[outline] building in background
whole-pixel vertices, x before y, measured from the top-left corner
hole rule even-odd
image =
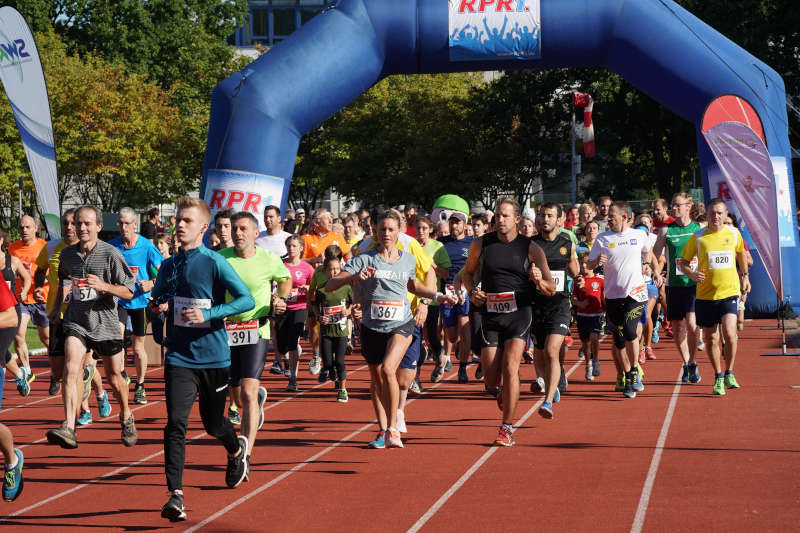
[[[287,37],[321,11],[329,1],[321,0],[248,0],[248,7],[249,13],[245,25],[237,29],[229,42],[237,47],[245,49],[252,48],[257,44],[268,47],[273,46]]]

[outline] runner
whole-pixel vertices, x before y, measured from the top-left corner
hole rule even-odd
[[[275,253],[279,258],[283,258],[287,255],[286,244],[286,240],[291,234],[283,230],[281,220],[281,214],[279,206],[269,205],[264,208],[263,218],[266,229],[259,234],[255,241],[255,244],[266,250]]]
[[[102,357],[105,373],[120,408],[121,438],[125,446],[136,445],[137,433],[133,415],[128,406],[128,388],[122,373],[124,360],[122,335],[117,312],[117,298],[130,299],[133,295],[135,278],[119,251],[109,244],[99,240],[98,235],[102,227],[102,212],[94,206],[82,206],[74,212],[79,243],[62,249],[58,270],[59,286],[56,302],[63,302],[71,295],[62,319],[60,307],[56,305],[50,315],[52,321],[62,320],[63,328],[65,352],[63,395],[65,419],[59,428],[49,430],[46,435],[48,442],[59,445],[63,448],[77,448],[78,444],[75,432],[75,420],[81,397],[79,386],[85,353],[91,349],[95,357]]]
[[[489,216],[485,213],[476,213],[471,216],[471,225],[473,229],[473,235],[475,238],[483,236],[487,231],[490,231],[489,220]]]
[[[699,336],[695,313],[696,283],[677,266],[686,243],[701,227],[691,219],[692,199],[688,194],[681,192],[673,195],[671,205],[675,221],[659,230],[658,237],[654,247],[654,255],[659,258],[662,265],[666,262],[668,270],[666,292],[666,317],[673,326],[673,338],[683,362],[682,383],[697,383],[701,381],[696,360]],[[696,268],[698,258],[694,257],[690,259],[692,267]]]
[[[603,266],[605,279],[604,287],[608,321],[614,337],[613,353],[618,372],[616,390],[621,390],[626,398],[634,398],[637,392],[644,390],[641,374],[638,368],[638,352],[637,325],[645,308],[648,295],[642,272],[642,263],[649,262],[654,272],[658,271],[656,258],[651,252],[648,235],[643,231],[629,228],[632,218],[630,206],[625,202],[615,202],[608,211],[609,230],[599,235],[589,254],[588,267],[593,270],[599,266]],[[656,274],[656,283],[659,287],[662,282],[660,275]]]
[[[609,196],[602,196],[598,199],[597,208],[597,213],[593,219],[598,223],[599,231],[604,232],[608,229],[609,219],[609,212],[613,202]]]
[[[640,320],[639,351],[638,363],[643,364],[648,360],[654,360],[656,357],[652,347],[652,342],[654,330],[654,323],[659,314],[659,307],[658,303],[661,290],[657,287],[653,278],[653,273],[649,264],[643,265],[643,274],[647,286],[648,296],[647,304],[644,312]],[[640,229],[648,234],[649,243],[652,250],[657,240],[657,235],[652,232],[653,228],[653,218],[646,212],[638,215],[636,219],[636,229]],[[663,266],[659,259],[659,267],[663,273]]]
[[[673,223],[676,219],[674,217],[669,215],[669,206],[664,198],[659,198],[654,201],[652,210],[653,216],[652,223],[656,231],[663,227]]]
[[[242,279],[255,300],[255,307],[248,311],[228,317],[226,325],[230,350],[230,380],[232,397],[242,406],[241,423],[241,432],[248,440],[246,466],[248,472],[256,433],[263,426],[264,417],[263,406],[267,397],[267,390],[260,385],[260,378],[263,371],[270,332],[267,317],[273,314],[284,314],[286,307],[285,298],[289,296],[291,289],[290,275],[277,254],[265,250],[255,245],[255,240],[258,233],[258,221],[250,212],[239,212],[230,217],[234,247],[219,251]],[[278,284],[278,293],[272,293],[273,282]]]
[[[49,324],[45,303],[36,301],[33,291],[22,293],[23,289],[30,289],[30,283],[26,284],[19,278],[16,295],[19,302],[21,311],[19,327],[15,339],[16,352],[19,358],[19,366],[25,370],[28,382],[34,382],[35,376],[30,369],[29,354],[26,338],[28,323],[32,320],[36,327],[40,340],[44,346],[49,346]],[[41,251],[46,245],[46,241],[37,237],[38,225],[32,216],[24,215],[20,221],[21,239],[10,244],[8,250],[11,255],[17,258],[28,271],[31,276],[35,277],[37,268],[36,261]]]
[[[234,213],[233,209],[224,209],[216,212],[214,216],[214,223],[213,230],[219,241],[218,245],[210,247],[212,250],[217,251],[233,246],[231,218]]]
[[[6,248],[9,241],[6,233],[0,229],[0,248],[3,252],[0,256],[0,265],[5,283],[12,293],[16,294],[17,279],[20,279],[23,286],[21,293],[27,295],[32,284],[32,280],[29,272],[16,257],[10,255]],[[17,364],[16,357],[12,357],[8,346],[4,353],[0,353],[0,364],[5,365],[6,370],[14,376],[19,394],[24,397],[30,393],[30,385],[27,371]],[[16,316],[19,321],[21,314],[21,304],[14,298]]]
[[[8,427],[0,423],[0,450],[4,457],[4,476],[2,486],[2,496],[4,501],[10,502],[16,500],[22,492],[24,485],[23,470],[24,456],[21,450],[14,447],[13,435]],[[2,283],[0,287],[0,354],[6,354],[13,339],[18,326],[18,318],[16,308],[16,299],[7,284]],[[0,409],[2,406],[3,387],[5,382],[4,363],[0,367]]]
[[[514,446],[513,425],[519,395],[519,367],[532,319],[531,301],[533,297],[531,280],[543,295],[555,295],[556,285],[549,270],[544,252],[538,245],[519,233],[520,207],[516,201],[505,198],[499,201],[494,222],[496,230],[472,242],[461,282],[475,304],[483,310],[480,326],[482,368],[487,389],[496,393],[498,403],[502,411],[502,422],[494,445]],[[480,272],[481,288],[475,287],[473,280]]]
[[[155,207],[148,211],[148,219],[142,224],[141,235],[153,242],[156,238],[159,231],[159,213],[160,215],[159,208]]]
[[[170,498],[161,510],[161,516],[172,521],[186,520],[182,479],[185,459],[186,434],[188,419],[195,397],[199,396],[199,411],[206,432],[222,442],[228,454],[226,485],[230,488],[238,486],[247,474],[248,439],[244,435],[237,436],[233,426],[224,415],[231,361],[227,335],[223,318],[253,309],[255,301],[247,287],[230,264],[220,255],[212,252],[203,245],[203,238],[208,229],[211,211],[205,202],[196,198],[181,197],[178,201],[176,237],[181,242],[181,252],[164,261],[152,292],[151,311],[155,313],[167,313],[166,357],[164,371],[166,403],[168,419],[164,432],[165,471]],[[226,291],[233,296],[234,300],[226,303]]]
[[[539,226],[539,233],[532,239],[544,252],[551,275],[556,287],[555,294],[547,295],[536,291],[534,295],[534,306],[532,332],[535,339],[535,359],[542,360],[545,379],[545,399],[539,410],[539,414],[545,418],[553,418],[553,403],[560,401],[560,393],[566,391],[567,385],[563,364],[565,349],[564,341],[570,334],[571,312],[569,279],[578,275],[579,268],[574,244],[568,235],[561,231],[559,222],[562,218],[563,212],[561,205],[556,203],[544,203],[537,219]],[[536,379],[532,384],[532,391],[537,392]]]
[[[117,224],[121,234],[108,242],[120,251],[136,280],[133,299],[119,299],[118,305],[119,322],[124,334],[128,320],[130,320],[132,335],[132,346],[136,362],[137,378],[134,390],[134,403],[142,405],[147,403],[144,381],[148,363],[148,357],[145,347],[145,338],[147,330],[147,304],[150,292],[155,282],[153,273],[158,271],[163,260],[163,256],[152,242],[136,233],[138,224],[138,216],[132,208],[124,207],[118,213]]]
[[[401,220],[395,211],[386,211],[380,217],[377,224],[376,247],[362,253],[345,264],[343,271],[326,283],[325,289],[331,292],[348,283],[358,282],[363,292],[364,302],[361,330],[362,353],[369,366],[374,409],[378,420],[379,430],[375,439],[368,444],[370,448],[404,447],[396,424],[400,393],[397,378],[397,370],[411,343],[415,323],[407,295],[408,290],[423,298],[434,298],[441,304],[454,304],[456,299],[429,288],[416,279],[416,261],[412,254],[402,252],[396,248]]]
[[[575,305],[578,329],[586,364],[585,377],[586,381],[592,381],[600,375],[599,354],[599,339],[603,326],[603,318],[605,314],[605,301],[603,288],[604,282],[603,276],[588,268],[588,261],[589,251],[580,255],[579,260],[581,271],[580,275],[575,280],[573,291],[573,301]]]
[[[314,269],[309,263],[301,260],[303,254],[304,242],[298,235],[292,235],[286,239],[285,246],[288,253],[288,260],[284,263],[289,272],[293,283],[287,302],[286,313],[275,320],[277,334],[276,353],[284,358],[284,366],[282,370],[278,358],[273,365],[271,373],[283,374],[290,379],[286,390],[297,393],[297,375],[299,363],[299,340],[302,335],[308,316],[308,293]]]
[[[725,389],[740,388],[733,372],[737,348],[737,304],[740,294],[750,292],[749,270],[741,234],[735,227],[725,225],[727,206],[723,200],[716,198],[709,203],[706,213],[708,217],[708,227],[699,230],[690,237],[684,246],[678,263],[683,272],[696,283],[696,321],[702,332],[715,375],[713,395],[725,395]],[[724,347],[725,370],[723,374],[720,358],[720,329]],[[696,254],[699,266],[696,271],[691,269],[690,262]],[[742,278],[740,288],[739,272]]]

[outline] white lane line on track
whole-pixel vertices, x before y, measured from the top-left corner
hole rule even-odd
[[[29,506],[18,510],[6,516],[0,517],[0,524],[15,516],[19,516],[29,511],[61,498],[110,477],[120,473],[128,469],[155,458],[163,454],[165,450],[162,450],[146,457],[133,462],[97,477],[85,483],[75,486]],[[322,387],[331,382],[326,382],[312,387],[273,404],[264,408],[266,410],[286,401],[300,396],[306,392],[312,390]],[[189,439],[191,441],[204,437],[208,434],[204,432]],[[165,400],[159,400],[151,404],[145,405],[132,410],[136,410],[156,404]],[[356,372],[368,366],[364,365],[351,372],[351,374]],[[41,439],[31,444],[34,444],[41,442],[46,439]],[[111,414],[103,420],[111,417]]]
[[[195,525],[185,530],[185,533],[191,533],[207,525],[223,515],[273,486],[298,471],[313,463],[320,458],[376,424],[378,420],[374,420],[369,423],[362,426],[338,441],[310,457],[298,463],[293,467],[251,492],[241,497]],[[422,394],[423,395],[430,391],[435,389],[457,375],[457,371],[448,376],[438,383],[426,389]],[[421,396],[421,395],[405,402],[407,405],[411,404]]]
[[[649,503],[656,476],[671,423],[681,387],[681,374],[679,373],[675,385],[652,458],[631,529],[631,533],[640,533],[644,524]]]
[[[444,505],[472,476],[490,457],[501,448],[497,446],[492,446],[433,504],[419,520],[408,529],[408,533],[414,533],[420,530]],[[543,402],[544,397],[535,403],[516,424],[516,428],[525,423],[530,416],[534,413]],[[565,374],[569,376],[585,362],[578,360]]]

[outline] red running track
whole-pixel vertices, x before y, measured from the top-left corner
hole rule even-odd
[[[232,490],[224,487],[225,450],[204,433],[195,409],[191,417],[185,483],[188,522],[172,524],[159,517],[160,506],[167,500],[163,471],[162,434],[165,417],[161,368],[148,373],[148,405],[136,408],[139,445],[127,449],[120,444],[117,413],[78,431],[79,449],[70,451],[44,444],[44,433],[63,418],[60,397],[47,397],[48,375],[43,367],[29,397],[20,398],[9,381],[0,420],[11,427],[26,456],[24,493],[17,502],[0,504],[2,531],[31,531],[54,525],[59,530],[140,530],[165,529],[219,531],[473,531],[497,529],[503,531],[796,531],[800,522],[800,387],[800,357],[758,357],[779,347],[776,332],[760,330],[774,321],[754,321],[741,333],[736,375],[742,387],[722,397],[711,397],[711,368],[701,351],[701,384],[679,385],[679,358],[669,337],[655,346],[657,360],[646,362],[646,390],[630,401],[613,392],[614,373],[607,342],[602,345],[602,376],[587,384],[573,348],[566,358],[571,383],[551,422],[535,414],[541,396],[524,393],[516,415],[523,421],[515,433],[515,448],[490,447],[500,421],[495,401],[482,393],[482,383],[456,384],[454,375],[415,399],[407,408],[408,431],[405,449],[369,450],[364,445],[374,436],[367,372],[359,355],[349,357],[351,402],[338,404],[331,383],[319,386],[302,366],[299,396],[283,392],[285,381],[265,372],[263,381],[269,392],[265,424],[258,437],[249,481]],[[533,375],[532,364],[522,366],[523,391]],[[427,364],[422,373],[426,381],[432,368]]]

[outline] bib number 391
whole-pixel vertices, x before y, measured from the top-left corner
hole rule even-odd
[[[376,300],[371,302],[371,318],[375,320],[390,321],[397,321],[402,319],[404,306],[403,300]]]
[[[258,341],[258,320],[250,320],[252,321],[236,322],[226,322],[226,327],[228,338],[228,346],[239,346],[256,344]]]
[[[488,293],[486,303],[487,311],[493,313],[511,313],[517,311],[517,307],[514,292],[494,293]]]

